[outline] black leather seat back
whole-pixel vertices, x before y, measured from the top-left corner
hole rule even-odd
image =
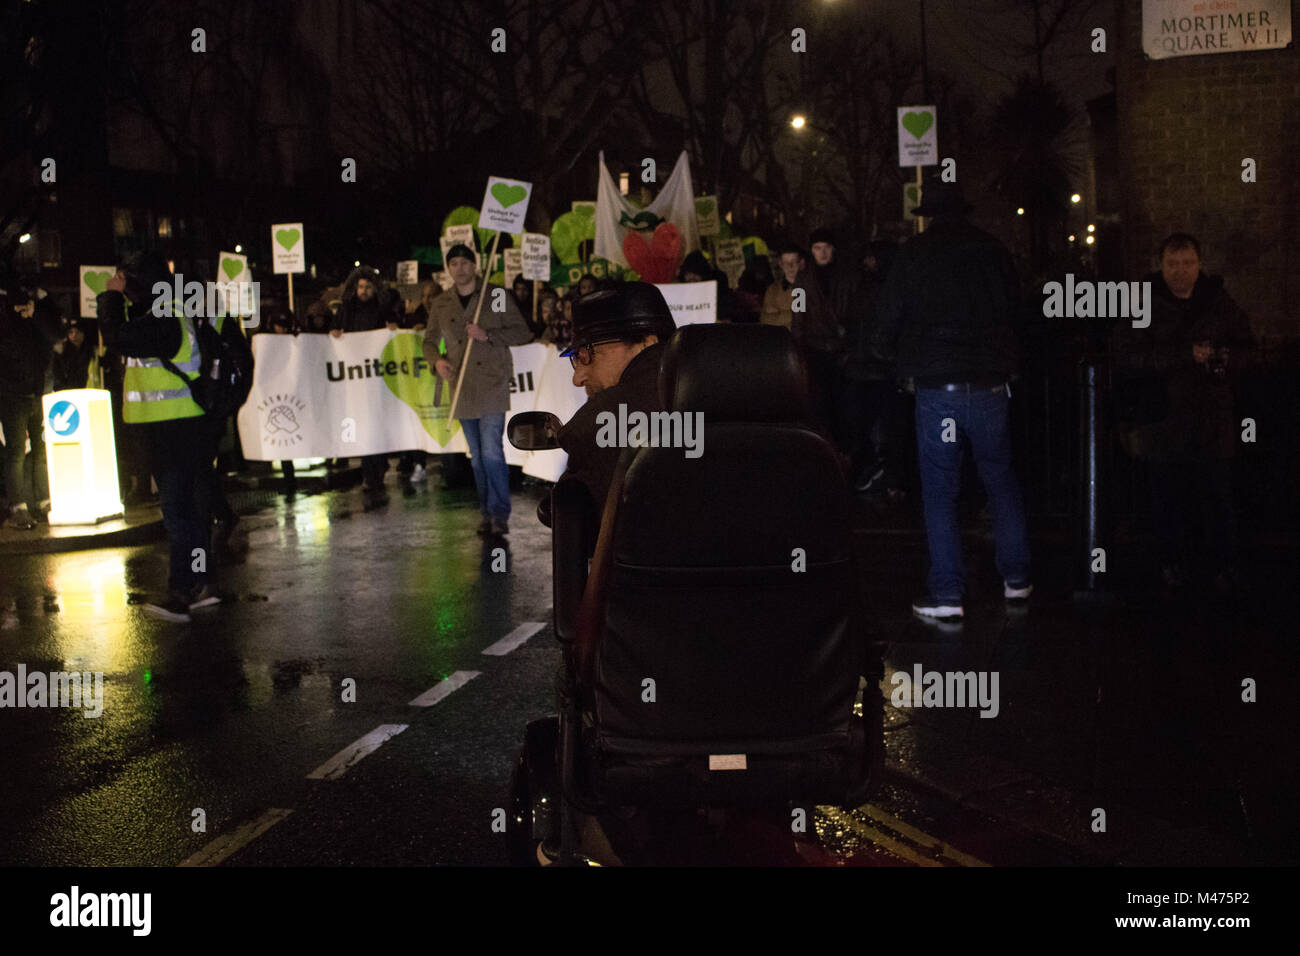
[[[660,390],[666,408],[685,414],[704,413],[702,455],[689,459],[681,448],[641,448],[616,478],[612,531],[601,542],[609,552],[595,679],[597,729],[604,750],[646,754],[795,753],[845,746],[862,660],[858,595],[852,553],[849,493],[832,446],[808,426],[807,381],[787,330],[770,326],[685,326],[671,341],[661,367]]]

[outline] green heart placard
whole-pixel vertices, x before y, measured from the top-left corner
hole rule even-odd
[[[928,111],[921,112],[908,112],[903,115],[902,126],[918,140],[934,125],[934,115]]]
[[[442,383],[440,404],[434,404],[437,380],[433,369],[422,368],[420,375],[409,374],[383,375],[384,383],[394,395],[417,413],[424,429],[444,448],[460,429],[460,422],[447,417],[454,383]],[[380,364],[385,365],[390,361],[396,361],[399,371],[404,361],[408,369],[415,369],[417,356],[422,357],[422,336],[414,334],[396,334],[381,351]]]
[[[703,217],[709,217],[714,210],[715,204],[713,200],[696,200],[696,207],[697,215]]]
[[[223,272],[232,280],[243,271],[244,267],[243,263],[236,259],[229,259],[223,259],[221,264]]]
[[[275,236],[276,240],[285,250],[289,250],[296,245],[301,237],[301,231],[296,229],[285,229],[277,230]]]
[[[913,185],[906,187],[905,191],[907,196],[908,200],[914,204],[918,202],[918,187]]]
[[[503,183],[494,183],[491,189],[492,196],[500,203],[503,208],[507,208],[523,200],[527,195],[527,189],[523,186],[513,186]]]
[[[89,288],[97,295],[105,291],[107,282],[113,277],[113,273],[98,271],[92,271],[86,273],[84,277],[85,284]]]

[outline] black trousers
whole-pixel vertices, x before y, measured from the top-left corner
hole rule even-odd
[[[42,405],[40,396],[0,395],[0,427],[4,430],[5,492],[13,508],[26,504],[34,512],[47,494],[43,493],[48,483],[42,428]],[[29,438],[32,450],[30,457],[26,452],[26,443]]]
[[[1237,549],[1237,530],[1232,488],[1232,459],[1213,459],[1182,462],[1148,462],[1152,513],[1162,565],[1169,566],[1184,563],[1188,555],[1197,553],[1190,550],[1189,518],[1199,512],[1203,534],[1200,552],[1211,569],[1229,569],[1235,564]]]

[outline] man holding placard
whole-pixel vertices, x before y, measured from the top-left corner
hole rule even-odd
[[[453,283],[452,289],[432,300],[422,350],[431,367],[447,382],[454,383],[462,363],[466,363],[456,405],[456,419],[460,422],[468,444],[482,518],[478,534],[507,534],[510,509],[508,468],[504,455],[503,436],[506,415],[510,407],[510,384],[515,373],[509,347],[529,343],[533,336],[511,296],[501,286],[486,287],[476,274],[474,252],[467,246],[459,243],[448,250],[445,264]],[[446,356],[439,353],[439,339],[446,341]],[[481,295],[487,295],[489,302],[479,305]]]

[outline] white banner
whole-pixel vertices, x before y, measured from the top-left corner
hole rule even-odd
[[[1149,58],[1160,59],[1182,56],[1284,48],[1291,43],[1291,0],[1257,0],[1208,3],[1204,0],[1143,0],[1143,49]]]
[[[422,352],[423,332],[377,330],[346,334],[338,338],[322,335],[258,335],[253,338],[255,365],[253,388],[237,419],[244,456],[251,461],[322,457],[345,458],[418,449],[432,452],[467,451],[459,423],[446,417],[453,388],[429,370]],[[566,422],[586,400],[585,391],[572,385],[571,364],[552,347],[535,343],[511,348],[514,367],[510,413],[537,409],[551,411]],[[553,481],[562,473],[568,457],[562,451],[522,452],[505,443],[508,463],[522,466],[526,474]]]
[[[717,283],[711,279],[703,282],[662,284],[656,286],[664,296],[677,326],[688,324],[716,322],[717,313]]]

